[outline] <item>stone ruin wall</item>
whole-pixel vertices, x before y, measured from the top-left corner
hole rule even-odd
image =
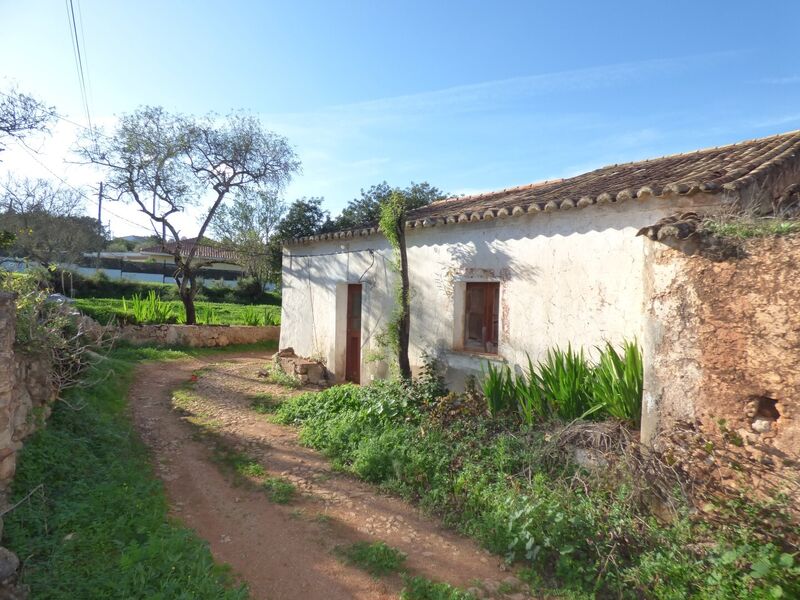
[[[14,351],[15,333],[15,300],[12,294],[0,293],[0,505],[4,503],[4,494],[16,470],[17,454],[21,448],[24,438],[34,432],[38,426],[42,424],[49,414],[57,394],[50,378],[49,362],[47,358]]]
[[[119,338],[135,345],[150,344],[170,346],[209,347],[222,347],[235,344],[251,344],[269,341],[277,341],[280,336],[280,326],[238,326],[216,325],[128,325],[119,328]]]
[[[643,441],[657,444],[659,433],[670,430],[677,422],[693,422],[706,433],[725,437],[749,460],[781,475],[781,480],[800,482],[800,236],[758,238],[743,243],[741,257],[717,261],[656,243],[651,244],[646,276],[648,291],[646,331],[644,336],[645,382],[642,435]]]

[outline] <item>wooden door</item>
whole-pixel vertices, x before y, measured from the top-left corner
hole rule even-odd
[[[361,341],[362,286],[359,284],[348,285],[347,309],[346,340],[346,358],[345,379],[351,382],[360,383]]]

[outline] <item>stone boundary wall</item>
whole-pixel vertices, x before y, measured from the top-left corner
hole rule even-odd
[[[215,325],[179,325],[165,324],[163,325],[127,325],[119,328],[119,339],[135,345],[149,344],[171,346],[206,347],[221,347],[236,344],[253,344],[272,340],[277,341],[280,336],[280,326],[237,326]]]
[[[16,470],[17,453],[22,447],[22,440],[35,431],[46,419],[57,396],[56,390],[50,378],[50,363],[48,358],[14,351],[16,319],[15,296],[9,293],[0,292],[0,506],[6,500],[2,497]]]
[[[704,432],[719,435],[732,442],[754,462],[796,479],[800,471],[800,287],[800,235],[752,239],[742,244],[740,257],[720,261],[656,243],[649,246],[650,258],[647,267],[647,322],[643,341],[645,372],[642,441],[657,445],[658,436],[678,423],[695,423]]]

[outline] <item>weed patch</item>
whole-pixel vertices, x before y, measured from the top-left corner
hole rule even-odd
[[[404,577],[405,586],[400,595],[401,600],[476,600],[475,596],[445,583],[434,582],[426,578],[417,576],[418,577]]]
[[[400,551],[382,542],[369,543],[365,542],[359,542],[349,546],[337,548],[335,552],[343,561],[362,569],[376,577],[382,576],[399,571],[406,559],[406,555]]]
[[[270,501],[279,504],[287,504],[292,501],[296,493],[296,488],[292,483],[285,479],[278,477],[268,477],[261,485]]]
[[[770,217],[764,218],[737,217],[739,218],[717,220],[713,219],[706,220],[703,224],[704,229],[720,237],[738,239],[746,239],[762,237],[788,235],[800,232],[800,221]]]
[[[301,387],[299,380],[284,371],[276,365],[271,363],[268,363],[260,374],[266,378],[268,382],[283,386],[292,389],[296,389]]]
[[[730,506],[737,516],[726,521],[738,526],[714,527],[675,498],[676,516],[668,525],[655,519],[640,500],[642,483],[624,469],[589,471],[580,468],[558,440],[560,429],[531,427],[501,406],[493,418],[486,412],[442,423],[439,402],[446,403],[449,412],[454,405],[450,396],[433,400],[415,383],[381,382],[368,386],[343,385],[290,398],[279,406],[274,416],[278,422],[300,425],[300,441],[325,453],[336,466],[418,504],[511,562],[520,562],[539,583],[561,595],[634,598],[763,598],[773,594],[800,598],[800,580],[791,547],[766,531],[757,529],[746,508]],[[636,371],[639,366],[625,367],[625,352],[605,368],[607,390],[623,385],[636,394],[638,382],[624,379],[625,369]],[[407,598],[447,598],[458,593],[430,582],[409,580]],[[573,388],[557,383],[554,375],[552,387],[558,389],[565,410],[575,415],[582,409],[569,398]],[[565,362],[553,368],[553,373],[583,369]],[[599,424],[583,429],[602,431]]]

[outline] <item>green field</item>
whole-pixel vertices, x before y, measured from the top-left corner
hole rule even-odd
[[[229,303],[205,302],[196,302],[197,320],[198,324],[245,325],[280,325],[281,306],[272,305],[245,305]],[[133,310],[131,300],[124,301],[117,298],[82,298],[75,301],[75,307],[83,313],[104,324],[113,319],[122,323],[138,323]],[[169,305],[171,316],[161,321],[179,323],[185,321],[183,305],[178,301],[164,301],[163,304]]]

